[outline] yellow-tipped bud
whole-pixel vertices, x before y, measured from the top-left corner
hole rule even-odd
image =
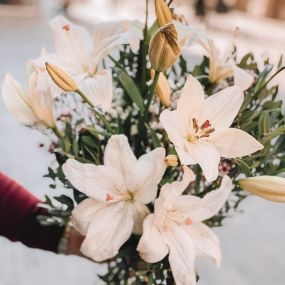
[[[74,92],[79,89],[78,88],[76,84],[72,78],[65,72],[56,66],[52,64],[46,63],[46,69],[48,73],[56,85],[63,90],[67,92]]]
[[[178,159],[176,155],[168,155],[167,157],[166,155],[165,161],[167,165],[167,166],[176,167],[178,164]]]
[[[162,72],[169,68],[175,63],[178,58],[180,54],[180,49],[177,42],[177,32],[173,24],[169,24],[164,27],[158,29],[151,39],[149,49],[149,58],[153,69],[157,71]]]
[[[166,0],[155,0],[155,9],[158,23],[160,27],[162,27],[172,22],[172,15],[171,11],[165,1]]]
[[[168,81],[164,74],[160,72],[159,77],[156,87],[156,92],[162,103],[165,107],[168,107],[170,103],[171,90],[169,86]],[[151,70],[151,79],[153,80],[155,76],[155,72],[152,68]]]
[[[260,176],[256,177],[251,177],[239,180],[238,182],[241,188],[242,188],[247,191],[259,196],[265,199],[275,202],[285,203],[285,178],[280,177],[268,176]]]

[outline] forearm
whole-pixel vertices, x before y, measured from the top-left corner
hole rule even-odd
[[[47,214],[45,210],[37,208],[37,205],[40,201],[23,187],[2,173],[0,171],[0,235],[4,236],[12,241],[20,241],[30,247],[43,249],[56,252],[59,241],[63,233],[64,229],[57,226],[41,226],[36,217],[39,214]]]

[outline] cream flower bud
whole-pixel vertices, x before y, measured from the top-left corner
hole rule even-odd
[[[56,66],[52,64],[46,63],[46,69],[51,78],[58,87],[67,92],[74,92],[79,89],[78,88],[76,84],[72,78],[65,72]]]
[[[39,127],[44,127],[53,128],[55,125],[55,121],[53,115],[53,97],[47,81],[48,77],[46,72],[42,72],[38,70],[34,70],[30,75],[29,80],[29,87],[27,92],[25,92],[20,84],[9,74],[6,75],[2,86],[2,96],[5,104],[8,110],[19,120],[23,123],[29,125],[35,125]]]
[[[176,155],[168,155],[167,157],[166,155],[165,161],[167,165],[167,166],[176,167],[178,164],[178,159]]]
[[[285,203],[285,178],[274,176],[259,176],[255,177],[251,177],[239,180],[238,182],[241,188],[242,188],[247,191],[259,196],[263,198],[274,202],[278,202]]]
[[[165,1],[166,0],[155,0],[155,10],[157,18],[158,23],[160,27],[162,27],[172,22],[172,14],[168,6]]]
[[[169,68],[175,63],[179,56],[181,51],[177,42],[178,35],[175,27],[173,24],[169,24],[159,29],[158,29],[151,39],[149,49],[149,58],[153,69],[157,71],[162,72]]]
[[[156,92],[160,100],[165,107],[168,107],[170,103],[171,90],[167,79],[163,73],[161,73],[160,72],[159,77],[156,87]],[[155,72],[152,68],[151,70],[151,78],[153,81],[155,74]]]

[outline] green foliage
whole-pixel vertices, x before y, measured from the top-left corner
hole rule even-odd
[[[106,118],[111,126],[111,130],[106,130],[92,113],[89,125],[80,117],[63,123],[64,136],[59,137],[59,147],[53,151],[59,166],[55,169],[49,168],[46,177],[52,179],[51,187],[56,188],[57,183],[62,183],[73,194],[73,200],[64,194],[53,198],[63,206],[59,209],[50,198],[46,197],[52,215],[62,223],[66,222],[74,206],[84,200],[86,196],[73,187],[65,178],[62,169],[62,165],[68,158],[72,157],[83,163],[92,163],[98,165],[103,163],[104,147],[112,134],[124,133],[129,139],[131,145],[136,155],[140,156],[151,149],[161,146],[165,147],[168,154],[175,154],[175,150],[163,129],[153,126],[159,122],[159,114],[164,108],[158,103],[156,97],[152,98],[158,111],[149,113],[147,117],[143,116],[146,109],[147,99],[150,95],[149,68],[146,55],[147,47],[146,43],[142,41],[140,51],[135,55],[127,45],[121,48],[119,61],[113,60],[115,64],[113,71],[114,84],[121,95],[121,105],[123,112],[117,116],[106,115]],[[278,71],[271,76],[273,67],[267,59],[264,63],[264,69],[259,69],[253,54],[247,53],[237,64],[242,68],[253,74],[255,78],[253,85],[245,92],[245,99],[238,115],[233,123],[233,127],[239,128],[249,133],[260,141],[264,146],[263,150],[243,158],[231,159],[221,159],[221,172],[228,174],[235,181],[238,176],[271,175],[277,175],[285,172],[285,133],[284,116],[281,112],[282,102],[275,99],[278,91],[278,86],[269,87],[268,83],[283,69],[280,64]],[[108,262],[109,269],[107,274],[100,277],[108,284],[174,284],[167,258],[155,264],[148,264],[139,257],[136,248],[139,236],[132,236],[128,242],[123,246],[116,257]],[[221,226],[224,219],[234,212],[247,194],[236,185],[231,198],[226,204],[219,214],[206,222],[209,227]],[[201,197],[220,186],[221,177],[212,183],[207,183],[199,166],[196,165],[192,167],[196,175],[196,181],[189,186],[188,192]],[[174,100],[178,92],[183,86],[189,71],[185,60],[181,56],[177,63],[166,75],[171,77],[173,82],[172,95]],[[202,84],[208,97],[219,90],[220,86],[209,81],[209,59],[205,56],[202,63],[196,66],[192,73]],[[160,186],[165,183],[174,181],[181,173],[181,168],[168,168],[161,182]],[[47,225],[48,220],[41,217],[41,221]],[[233,79],[228,77],[228,83],[232,85]],[[151,203],[148,208],[154,208]]]

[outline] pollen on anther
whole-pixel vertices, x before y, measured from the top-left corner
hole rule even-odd
[[[66,31],[69,31],[70,29],[70,25],[67,24],[63,26],[62,29]]]
[[[210,127],[211,127],[211,125],[209,121],[210,120],[206,120],[201,127],[202,129],[206,129]]]
[[[106,200],[107,202],[113,200],[113,197],[109,194],[106,195]]]
[[[188,218],[185,220],[185,224],[188,225],[192,225],[193,223],[192,219],[190,218]]]

